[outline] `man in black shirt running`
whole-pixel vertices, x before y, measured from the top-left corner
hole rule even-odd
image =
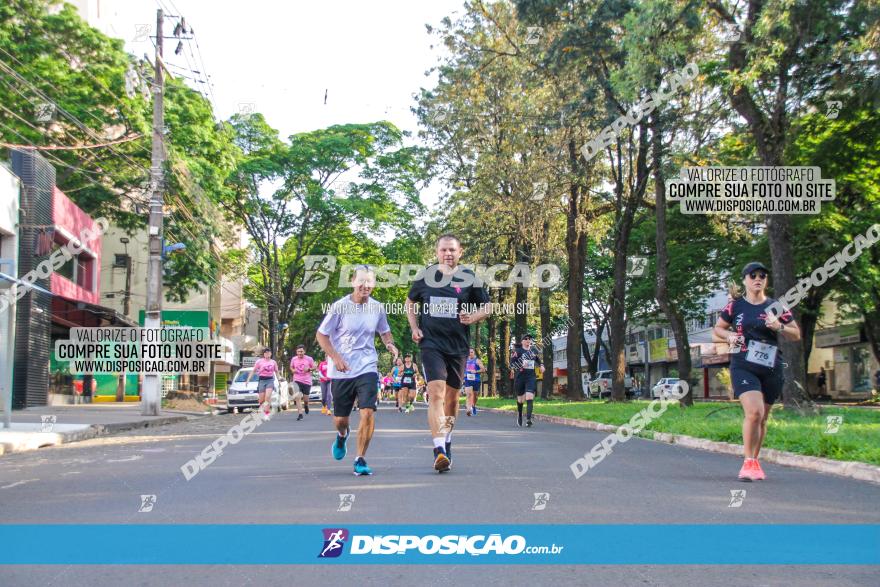
[[[532,418],[534,397],[536,392],[537,383],[536,370],[540,368],[543,375],[543,368],[540,357],[531,347],[532,339],[531,334],[525,334],[522,338],[520,347],[515,347],[511,355],[511,369],[515,372],[514,387],[517,397],[517,425],[521,427],[523,423],[523,402],[525,401],[527,408],[526,423],[529,428],[533,425]]]
[[[436,251],[439,263],[426,268],[422,277],[413,283],[406,301],[406,309],[413,340],[419,344],[429,397],[428,418],[434,449],[434,469],[442,473],[450,469],[452,433],[458,408],[458,394],[464,378],[465,363],[469,348],[469,326],[486,318],[490,313],[488,294],[473,272],[457,265],[462,254],[461,242],[454,235],[445,234],[438,237]]]

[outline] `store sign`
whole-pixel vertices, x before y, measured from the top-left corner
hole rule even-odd
[[[861,342],[860,323],[852,323],[817,331],[815,335],[815,343],[817,348],[824,348]]]
[[[651,362],[667,361],[668,342],[668,338],[664,338],[660,338],[649,341],[649,349]]]
[[[706,366],[724,364],[728,363],[729,359],[729,354],[717,354],[715,355],[702,355],[701,358],[702,365]]]

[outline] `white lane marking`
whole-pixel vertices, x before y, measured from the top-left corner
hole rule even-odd
[[[109,459],[105,462],[112,463],[125,462],[129,462],[139,460],[144,457],[141,455],[132,455],[132,456],[120,459]]]
[[[24,480],[13,483],[8,485],[2,486],[0,486],[0,489],[7,489],[11,488],[31,482],[39,481],[39,479],[31,479],[27,480]]]

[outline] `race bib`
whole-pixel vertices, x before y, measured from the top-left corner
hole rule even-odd
[[[430,296],[429,305],[429,313],[432,317],[439,318],[452,318],[454,319],[458,317],[457,308],[457,299],[453,297],[434,296]]]
[[[407,385],[411,384],[411,379],[408,377],[404,377],[402,381],[402,384]]]
[[[469,380],[475,380],[475,375],[476,374],[468,372],[470,373],[466,373],[466,379]]]
[[[755,341],[750,341],[748,345],[748,349],[746,357],[746,361],[756,364],[768,367],[774,367],[776,354],[778,350],[776,346]]]
[[[528,359],[530,360],[523,360],[522,364],[524,369],[534,369],[535,365],[535,361],[532,359]]]

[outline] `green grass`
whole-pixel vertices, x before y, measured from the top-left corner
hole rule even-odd
[[[847,461],[857,461],[880,465],[880,409],[836,407],[823,407],[817,416],[801,416],[777,406],[770,415],[764,447],[788,451],[794,453]],[[738,444],[742,443],[742,411],[738,403],[713,403],[696,403],[692,408],[682,409],[674,402],[665,413],[647,426],[644,431],[672,433]],[[557,400],[536,400],[534,408],[536,413],[620,425],[628,422],[632,415],[648,406],[648,401],[634,401],[623,403],[607,403],[603,401],[570,402]],[[513,399],[481,398],[477,406],[515,411],[516,405]],[[843,415],[843,422],[836,434],[826,434],[826,417],[830,415]]]

